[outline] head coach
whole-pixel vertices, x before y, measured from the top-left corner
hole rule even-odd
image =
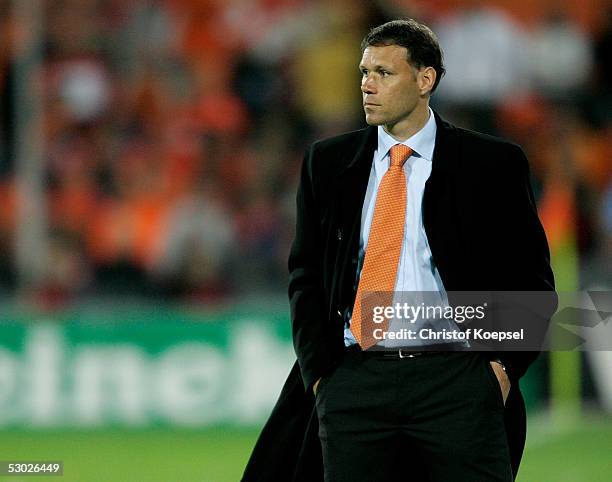
[[[417,346],[376,338],[361,311],[367,292],[445,292],[467,290],[498,290],[555,291],[545,234],[539,221],[530,184],[528,162],[521,148],[505,140],[463,129],[446,122],[429,107],[429,100],[444,75],[443,56],[435,34],[426,26],[413,20],[395,20],[373,28],[361,43],[361,90],[367,128],[315,142],[304,157],[297,197],[297,228],[289,260],[289,293],[296,362],[245,469],[242,481],[373,482],[400,481],[460,482],[511,482],[516,476],[525,441],[526,417],[519,382],[538,352],[491,352],[455,351],[456,341],[445,349],[439,340]]]

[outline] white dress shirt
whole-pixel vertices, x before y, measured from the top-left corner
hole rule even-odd
[[[407,184],[407,201],[404,234],[395,287],[396,296],[394,302],[404,301],[418,305],[422,302],[429,304],[434,301],[446,306],[446,293],[438,271],[434,263],[423,223],[422,203],[426,182],[431,174],[437,127],[433,113],[429,108],[429,117],[424,127],[407,140],[400,142],[387,133],[382,126],[378,126],[378,142],[373,161],[363,206],[361,223],[359,249],[358,278],[361,272],[373,217],[376,197],[380,183],[389,166],[390,160],[390,148],[394,145],[400,143],[410,147],[413,152],[403,166]],[[388,340],[377,345],[382,346],[422,346],[424,342],[393,341]],[[348,325],[345,330],[345,346],[357,343]],[[400,328],[404,322],[396,320],[389,325],[390,329]],[[457,326],[451,321],[445,328],[453,329]],[[423,300],[422,292],[429,292]],[[417,324],[407,325],[414,328]]]

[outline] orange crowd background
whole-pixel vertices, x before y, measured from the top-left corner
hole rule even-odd
[[[42,0],[41,72],[29,82],[41,101],[42,157],[44,168],[45,268],[32,290],[37,300],[54,307],[92,296],[116,295],[203,302],[254,293],[284,291],[286,282],[286,259],[293,231],[296,178],[305,147],[315,139],[362,126],[358,68],[360,40],[370,27],[396,17],[414,17],[430,25],[439,36],[449,70],[433,100],[433,108],[458,125],[506,137],[522,145],[530,159],[536,195],[551,245],[568,235],[575,237],[582,285],[611,284],[610,256],[612,252],[611,69],[612,2],[606,1],[454,1],[158,0]],[[0,1],[0,293],[11,296],[22,286],[15,260],[16,226],[19,222],[17,145],[14,117],[21,107],[15,97],[15,68],[32,34],[14,15],[13,1]]]

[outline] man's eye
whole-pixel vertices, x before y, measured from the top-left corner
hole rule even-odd
[[[380,72],[381,76],[385,77],[389,75],[390,73],[388,71],[382,70]]]

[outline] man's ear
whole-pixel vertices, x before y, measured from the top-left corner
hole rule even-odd
[[[420,95],[422,96],[431,92],[435,83],[436,77],[436,71],[432,66],[421,68],[418,72],[417,78],[418,86],[420,91]]]

